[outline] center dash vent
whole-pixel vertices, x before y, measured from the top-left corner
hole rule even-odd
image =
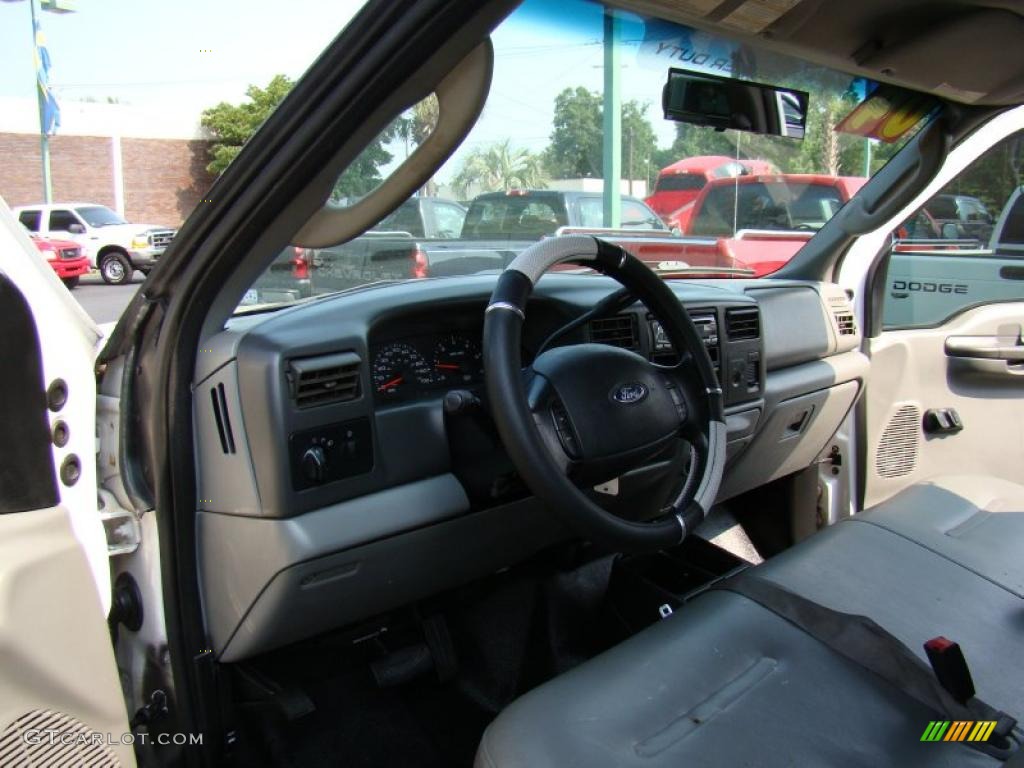
[[[727,336],[730,341],[753,339],[759,338],[760,330],[759,312],[757,308],[731,308],[726,311],[725,323]]]
[[[339,353],[291,360],[288,364],[287,376],[293,401],[298,408],[306,408],[320,405],[353,401],[360,397],[360,357],[352,352]]]
[[[855,335],[857,331],[854,314],[846,312],[835,312],[834,315],[837,325],[839,335]]]
[[[633,314],[620,314],[612,317],[596,319],[590,322],[590,331],[591,341],[632,350],[639,350],[639,339],[637,315]]]

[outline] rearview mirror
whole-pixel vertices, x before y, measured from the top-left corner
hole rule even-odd
[[[666,119],[712,127],[718,130],[733,129],[762,134],[800,139],[804,137],[809,96],[807,92],[670,68],[663,92],[663,111]]]
[[[82,224],[78,223],[72,223],[68,225],[68,231],[73,234],[84,234],[86,230]]]

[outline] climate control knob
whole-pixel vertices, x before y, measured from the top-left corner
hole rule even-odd
[[[301,460],[302,470],[306,478],[313,483],[323,483],[327,465],[327,458],[322,446],[316,445],[307,449],[303,455]]]

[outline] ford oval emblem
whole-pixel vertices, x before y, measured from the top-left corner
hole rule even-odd
[[[631,404],[639,402],[645,398],[648,393],[648,388],[643,384],[639,382],[633,382],[617,386],[611,393],[611,398],[616,402],[624,404]]]

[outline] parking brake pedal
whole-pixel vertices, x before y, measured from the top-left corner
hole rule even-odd
[[[316,711],[315,704],[303,690],[294,685],[278,683],[254,668],[242,665],[237,668],[239,687],[243,704],[262,710],[271,711],[289,723]]]

